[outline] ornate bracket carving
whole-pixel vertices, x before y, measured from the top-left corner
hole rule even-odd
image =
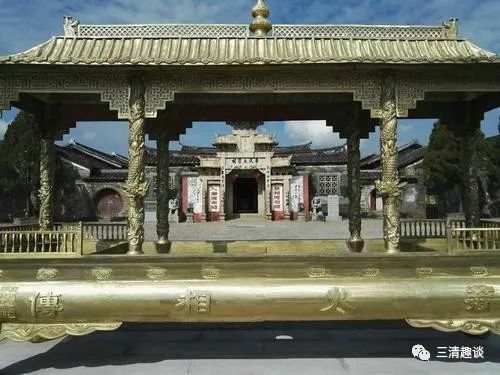
[[[0,73],[0,111],[10,109],[12,102],[19,100],[19,93],[24,92],[49,93],[100,93],[102,102],[108,102],[110,110],[117,110],[119,119],[127,119],[129,115],[128,99],[129,93],[129,80],[126,74],[118,73],[96,73],[87,75],[80,73],[76,74],[62,73]]]
[[[98,331],[110,331],[118,329],[122,323],[120,322],[114,322],[110,323],[78,323],[44,324],[24,324],[4,323],[1,325],[0,340],[9,339],[20,342],[27,341],[46,341],[56,339],[66,335],[75,336],[83,336]]]
[[[437,319],[433,320],[415,319],[406,319],[406,321],[410,326],[418,328],[431,328],[445,332],[450,332],[461,331],[469,334],[480,335],[490,331],[500,336],[500,319],[443,319],[441,320]]]

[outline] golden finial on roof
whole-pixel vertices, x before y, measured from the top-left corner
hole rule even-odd
[[[257,0],[257,4],[253,7],[252,12],[253,19],[249,27],[251,32],[257,37],[266,37],[269,32],[272,28],[272,24],[267,18],[270,12],[264,0]]]

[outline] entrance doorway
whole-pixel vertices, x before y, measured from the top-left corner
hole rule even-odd
[[[257,181],[253,178],[238,178],[234,181],[233,190],[233,207],[234,213],[258,213],[258,186]]]

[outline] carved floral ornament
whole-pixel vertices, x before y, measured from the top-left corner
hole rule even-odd
[[[382,78],[382,73],[345,72],[339,73],[332,72],[308,73],[269,73],[262,76],[248,73],[195,73],[183,72],[174,74],[160,73],[145,75],[145,108],[144,113],[146,118],[155,118],[158,111],[166,108],[166,103],[174,100],[175,92],[261,92],[265,91],[282,93],[307,92],[351,92],[354,100],[361,102],[363,109],[370,110],[372,118],[381,118],[380,102]],[[43,73],[0,73],[0,110],[10,109],[11,103],[18,100],[20,92],[47,93],[100,93],[102,102],[109,102],[109,109],[117,111],[119,119],[129,119],[129,99],[130,77],[127,73],[112,72],[85,74],[81,72],[77,74],[45,72]],[[409,109],[414,109],[419,100],[423,100],[426,92],[433,91],[494,91],[500,89],[500,82],[485,74],[476,72],[452,77],[440,74],[426,75],[415,73],[399,73],[395,74],[397,89],[396,105],[398,117],[407,117]]]

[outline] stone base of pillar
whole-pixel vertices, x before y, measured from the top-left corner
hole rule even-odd
[[[297,221],[305,222],[307,217],[306,216],[305,212],[300,212],[298,213],[297,214]]]
[[[350,239],[346,241],[348,247],[351,252],[356,252],[358,253],[362,251],[364,247],[364,241],[362,238],[358,237],[353,237],[355,238],[350,238]]]
[[[194,222],[193,218],[193,214],[191,213],[187,213],[186,216],[186,223],[192,223]]]
[[[155,245],[156,251],[160,254],[165,254],[170,252],[172,242],[168,240],[160,240],[156,242],[155,241]]]

